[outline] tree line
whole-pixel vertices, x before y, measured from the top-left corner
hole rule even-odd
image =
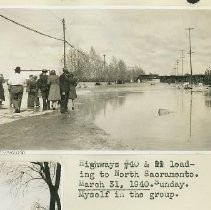
[[[70,49],[67,55],[66,61],[66,65],[69,71],[73,72],[75,76],[80,80],[78,81],[88,82],[92,82],[123,83],[137,80],[139,75],[145,74],[143,69],[142,68],[138,66],[130,67],[127,66],[124,60],[116,58],[117,57],[112,57],[111,61],[108,63],[104,61],[103,56],[99,55],[94,48],[95,47],[91,47],[89,52],[80,53],[73,49]]]

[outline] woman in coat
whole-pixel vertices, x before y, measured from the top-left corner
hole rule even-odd
[[[5,97],[4,92],[3,83],[5,82],[4,79],[3,74],[0,74],[0,105],[2,105],[2,102],[5,101]]]
[[[77,97],[76,91],[77,81],[75,77],[74,79],[74,75],[71,73],[69,74],[70,86],[69,99],[73,100],[72,101],[72,110],[74,110],[74,101]]]
[[[52,102],[51,106],[54,111],[57,107],[58,102],[61,100],[60,90],[59,81],[59,76],[57,75],[56,74],[55,70],[52,70],[50,73],[49,77],[48,78],[48,83],[50,87],[49,91],[48,100]]]

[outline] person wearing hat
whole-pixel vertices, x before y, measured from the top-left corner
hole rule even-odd
[[[20,113],[21,104],[23,93],[24,88],[25,80],[22,76],[20,72],[21,72],[21,68],[20,67],[16,67],[15,69],[15,73],[12,75],[11,76],[8,81],[8,84],[10,87],[11,101],[12,99],[13,108],[16,110],[13,112],[17,113]]]
[[[38,78],[37,85],[38,89],[42,90],[41,91],[41,93],[43,101],[43,110],[46,111],[44,110],[49,110],[50,108],[50,103],[48,99],[49,92],[48,77],[47,72],[49,71],[45,70],[42,70],[42,75],[41,73],[39,80]]]
[[[60,87],[61,101],[61,105],[60,110],[62,114],[67,113],[68,111],[68,103],[69,97],[70,85],[69,74],[68,70],[64,68],[63,70],[63,74],[61,76],[60,74],[59,81]]]

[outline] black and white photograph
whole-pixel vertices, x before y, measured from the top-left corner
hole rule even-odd
[[[0,149],[46,150],[136,150],[141,151],[174,150],[178,151],[199,150],[211,150],[211,144],[211,47],[211,9],[113,9],[53,8],[0,8],[1,47],[0,55]]]
[[[11,162],[0,162],[0,187],[1,205],[0,209],[9,210],[13,209],[20,210],[62,210],[61,197],[61,180],[61,167],[60,163],[52,162]]]

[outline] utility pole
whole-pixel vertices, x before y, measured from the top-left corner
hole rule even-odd
[[[65,20],[63,17],[62,21],[63,25],[63,29],[64,43],[64,69],[66,69],[66,40],[65,31],[66,29],[65,24]]]
[[[173,68],[173,70],[176,77],[176,67]]]
[[[182,77],[183,75],[183,63],[184,59],[183,61],[184,57],[184,50],[181,50],[181,55],[180,59],[181,57],[182,70]]]
[[[192,86],[192,77],[193,73],[192,66],[192,53],[194,52],[192,52],[191,37],[191,30],[195,29],[193,28],[189,28],[185,29],[188,30],[189,34],[189,50],[188,54],[190,55],[190,64],[191,78],[190,82],[191,84],[191,88]]]
[[[178,77],[178,70],[179,60],[176,60],[176,66],[177,74],[176,74]]]

